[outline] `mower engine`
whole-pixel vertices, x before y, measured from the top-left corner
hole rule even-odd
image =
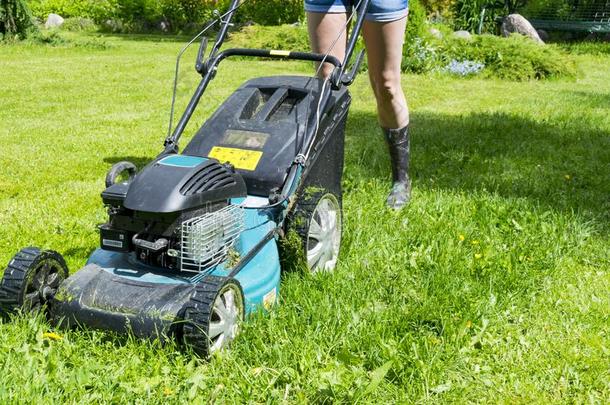
[[[184,272],[200,272],[212,267],[225,259],[244,228],[243,210],[231,203],[231,199],[246,197],[246,186],[240,174],[236,173],[230,165],[223,165],[213,159],[182,155],[170,155],[156,159],[130,181],[113,184],[102,193],[102,199],[108,209],[109,221],[100,226],[100,242],[102,249],[126,253],[134,253],[135,258],[146,265]]]

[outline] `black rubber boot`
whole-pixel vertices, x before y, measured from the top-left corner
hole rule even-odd
[[[410,151],[410,142],[408,130],[408,126],[398,129],[383,129],[384,134],[388,145],[391,159],[392,174],[393,182],[392,188],[387,199],[387,205],[394,209],[400,209],[410,201],[411,189],[411,181],[408,174]]]

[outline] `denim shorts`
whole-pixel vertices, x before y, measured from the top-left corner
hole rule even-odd
[[[408,15],[408,0],[371,0],[368,11],[365,17],[366,20],[378,22],[386,22],[398,20]],[[305,10],[309,12],[328,13],[345,13],[357,4],[359,0],[305,0]]]

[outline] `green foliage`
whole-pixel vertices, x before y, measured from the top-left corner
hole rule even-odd
[[[135,31],[149,31],[157,29],[158,23],[162,21],[168,22],[171,30],[176,31],[182,30],[193,25],[200,25],[211,19],[215,9],[222,11],[228,10],[229,0],[74,0],[30,0],[30,5],[35,16],[42,19],[46,18],[49,13],[56,13],[68,18],[73,17],[88,18],[101,25],[108,20],[113,20],[114,30]],[[275,1],[250,0],[238,10],[235,21],[239,22],[252,21],[259,24],[274,25],[292,23],[298,21],[303,18],[303,0]]]
[[[481,18],[483,17],[482,32],[495,32],[496,25],[494,21],[496,17],[507,14],[502,9],[492,8],[492,0],[456,0],[453,4],[454,25],[455,29],[462,30],[466,30],[472,32],[477,32],[478,28],[481,23]],[[484,7],[486,8],[485,15],[481,14]]]
[[[452,7],[455,0],[421,0],[422,5],[426,11],[426,14],[432,15],[436,18],[449,19],[452,15]]]
[[[474,36],[470,41],[451,37],[440,40],[429,38],[419,39],[410,46],[406,47],[403,62],[403,70],[418,73],[437,71],[446,66],[451,60],[480,62],[486,66],[483,72],[484,76],[513,80],[520,80],[543,79],[565,77],[575,77],[577,72],[574,60],[558,47],[551,45],[542,46],[521,35],[515,34],[507,38],[489,35]]]
[[[71,18],[66,18],[62,26],[62,30],[81,32],[90,32],[98,30],[98,25],[92,20],[87,18],[77,17]]]
[[[563,43],[557,44],[568,53],[572,53],[586,55],[596,55],[600,56],[605,55],[610,55],[610,42],[598,41],[581,41],[577,42],[573,42]]]
[[[278,26],[267,26],[254,25],[244,27],[239,31],[230,35],[231,47],[245,47],[269,49],[294,50],[306,50],[310,49],[307,30],[305,26],[282,25]]]
[[[587,20],[591,21],[595,19],[599,19],[601,14],[608,11],[608,4],[606,0],[538,0],[529,2],[520,10],[523,15],[532,18],[541,18],[553,20]]]
[[[420,0],[409,0],[409,12],[405,38],[405,43],[408,44],[412,43],[417,37],[420,37],[425,34],[427,26],[426,25],[426,11],[420,2]]]
[[[74,18],[78,17],[91,19],[98,23],[102,22],[106,19],[116,16],[119,9],[119,3],[130,4],[130,0],[125,1],[113,0],[78,0],[74,1],[70,0],[29,0],[30,6],[34,15],[42,20],[46,19],[50,13],[55,13],[60,15],[65,18]]]
[[[4,38],[24,38],[36,30],[36,28],[32,22],[32,17],[31,12],[25,0],[0,0],[0,41]]]
[[[552,46],[542,46],[521,35],[513,34],[509,38],[505,38],[489,35],[475,36],[471,42],[458,39],[450,39],[445,42],[439,51],[447,58],[477,61],[485,64],[486,73],[491,76],[511,80],[523,80],[565,77],[574,77],[576,73],[575,63],[567,55],[557,48]]]
[[[275,25],[288,24],[304,20],[304,13],[303,0],[250,0],[240,8],[238,16],[241,22],[252,21],[258,24],[267,25]]]
[[[83,37],[73,33],[69,33],[55,29],[43,30],[34,32],[22,43],[29,45],[43,45],[52,47],[69,48],[84,48],[94,50],[104,50],[112,48],[112,45],[102,39],[93,37]],[[73,31],[78,31],[75,27]],[[88,29],[84,29],[80,31],[85,31]]]

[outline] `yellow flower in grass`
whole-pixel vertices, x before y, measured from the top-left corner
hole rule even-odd
[[[461,233],[458,237],[459,241],[463,241],[465,240],[465,236],[462,234]]]
[[[473,245],[478,245],[479,243],[479,241],[477,240],[472,240],[471,243]]]
[[[571,178],[572,177],[568,174],[565,174],[564,177],[566,180],[570,180]]]
[[[482,258],[482,254],[480,253],[475,253],[474,257],[476,258],[474,259],[480,259]]]
[[[44,333],[43,334],[43,338],[55,341],[58,341],[62,339],[62,337],[58,334],[54,332],[46,332]]]

